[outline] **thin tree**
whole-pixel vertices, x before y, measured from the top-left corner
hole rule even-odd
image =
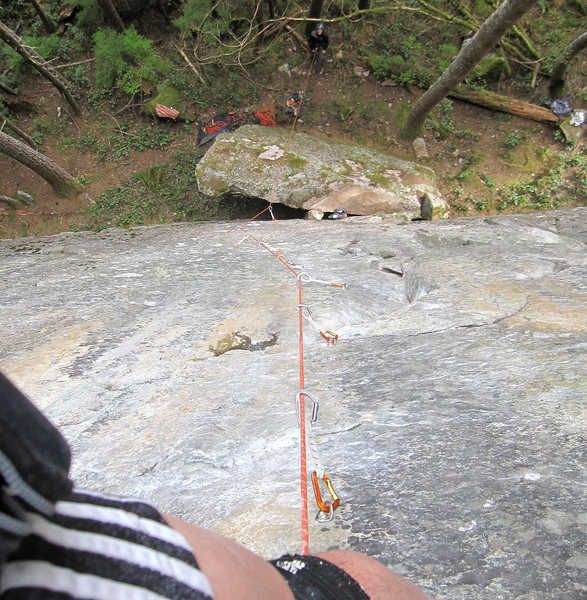
[[[412,108],[402,132],[403,136],[408,139],[414,139],[421,130],[430,111],[437,104],[464,79],[474,67],[492,48],[512,25],[539,0],[505,0],[481,26],[475,35],[463,48],[447,69],[439,78],[421,97]]]
[[[116,8],[111,0],[97,0],[102,10],[106,23],[113,27],[120,33],[124,32],[125,28],[124,24]]]
[[[50,81],[59,91],[65,98],[71,107],[75,114],[79,115],[81,112],[77,104],[68,89],[69,84],[58,72],[54,67],[44,59],[31,47],[25,44],[20,37],[0,21],[0,38],[10,46],[40,73],[44,77]]]
[[[0,121],[3,123],[0,126],[0,132],[5,128],[9,129],[15,133],[20,137],[26,141],[30,146],[34,147],[35,143],[33,139],[15,124],[6,117],[0,117]]]
[[[72,176],[46,156],[24,143],[16,139],[5,133],[0,131],[0,152],[5,154],[36,172],[39,175],[48,182],[58,195],[65,197],[74,197],[82,191],[83,186]]]
[[[275,15],[276,15],[274,4],[274,0],[267,0],[267,1],[269,12],[270,19],[275,19]]]
[[[323,4],[323,0],[312,0],[311,3],[308,15],[309,18],[315,20],[310,22],[309,20],[306,26],[306,36],[309,36],[312,31],[315,27],[315,21],[321,17],[322,13]]]
[[[555,98],[560,95],[564,87],[564,80],[567,68],[570,63],[578,53],[587,47],[587,31],[580,35],[569,45],[558,59],[553,66],[550,77],[549,92],[551,98]]]
[[[38,15],[42,21],[48,33],[55,33],[56,29],[55,25],[50,19],[42,8],[37,0],[30,0],[30,1]]]
[[[262,0],[257,0],[253,4],[253,12],[255,16],[257,24],[257,44],[260,45],[262,44],[264,35],[265,22],[263,9]]]

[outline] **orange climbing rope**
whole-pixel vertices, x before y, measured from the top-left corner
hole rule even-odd
[[[272,126],[272,127],[276,126],[274,109],[273,105],[268,107],[264,108],[255,111],[254,115],[258,118],[261,125],[268,126]]]
[[[272,210],[272,206],[277,190],[278,185],[286,159],[289,147],[293,135],[300,111],[299,110],[295,112],[294,118],[281,162],[275,181],[271,196],[268,202],[268,206],[244,223],[241,228],[245,227],[250,223],[269,210],[273,221],[275,221]],[[304,93],[306,91],[313,64],[313,59],[304,82]]]
[[[301,499],[301,555],[309,555],[309,538],[307,482],[307,449],[306,442],[309,441],[314,469],[312,475],[312,481],[315,497],[319,510],[319,515],[326,513],[330,519],[334,510],[339,506],[340,500],[336,493],[319,460],[317,447],[311,436],[311,425],[317,418],[317,411],[318,403],[309,392],[305,391],[304,370],[303,326],[304,319],[313,322],[309,308],[303,304],[302,282],[312,281],[326,284],[345,289],[345,284],[334,282],[328,282],[314,279],[302,272],[298,272],[295,267],[285,259],[281,250],[276,251],[247,232],[244,238],[233,246],[236,247],[246,239],[251,238],[283,264],[298,280],[298,319],[299,341],[299,390],[296,397],[296,405],[300,428],[300,477]],[[240,226],[241,230],[268,210],[274,223],[276,220],[273,214],[272,206],[299,114],[299,110],[294,113],[294,119],[286,145],[284,153],[267,207]],[[314,409],[310,423],[310,431],[306,430],[306,422],[305,399],[307,395],[314,401]],[[334,345],[338,339],[338,335],[327,329],[319,328],[320,336],[330,345]],[[319,478],[323,480],[333,501],[323,501],[318,481]],[[307,87],[313,64],[313,59],[304,84],[304,94]],[[304,307],[309,314],[304,314]],[[261,116],[256,113],[260,120]]]

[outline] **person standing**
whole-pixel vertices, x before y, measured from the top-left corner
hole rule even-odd
[[[315,72],[319,75],[323,73],[323,68],[322,63],[329,44],[329,39],[328,34],[325,32],[323,23],[318,23],[315,28],[310,34],[308,38],[308,42],[315,70]]]

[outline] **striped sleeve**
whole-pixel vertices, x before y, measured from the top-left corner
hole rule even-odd
[[[32,527],[31,532],[3,567],[0,582],[0,600],[40,599],[55,600],[76,599],[91,600],[162,600],[166,599],[207,600],[212,599],[212,590],[205,576],[199,569],[189,546],[182,536],[169,526],[152,506],[136,500],[127,500],[85,492],[73,492],[66,500],[57,502],[54,514],[49,516],[30,511],[26,516]]]

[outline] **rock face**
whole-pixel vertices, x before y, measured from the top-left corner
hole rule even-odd
[[[421,216],[420,200],[427,192],[439,196],[434,173],[430,168],[371,149],[328,141],[301,133],[294,133],[290,139],[290,130],[246,124],[233,133],[219,136],[198,165],[196,172],[200,190],[207,195],[219,195],[229,191],[242,195],[260,198],[292,207],[331,213],[338,209],[344,209],[350,215],[393,214],[406,221]]]
[[[0,242],[0,368],[29,394],[63,431],[74,451],[73,475],[79,486],[146,498],[164,510],[227,535],[268,557],[299,549],[299,445],[295,401],[299,386],[297,277],[291,272],[303,270],[304,325],[305,389],[314,394],[321,407],[312,433],[322,461],[342,502],[331,523],[310,523],[310,549],[315,552],[334,546],[366,552],[417,583],[432,595],[450,600],[513,599],[578,600],[587,594],[585,452],[586,208],[533,215],[395,224],[358,222],[354,219],[251,223],[244,234],[235,224],[182,225],[62,235]],[[338,345],[329,345],[318,333],[319,327],[339,334]]]

